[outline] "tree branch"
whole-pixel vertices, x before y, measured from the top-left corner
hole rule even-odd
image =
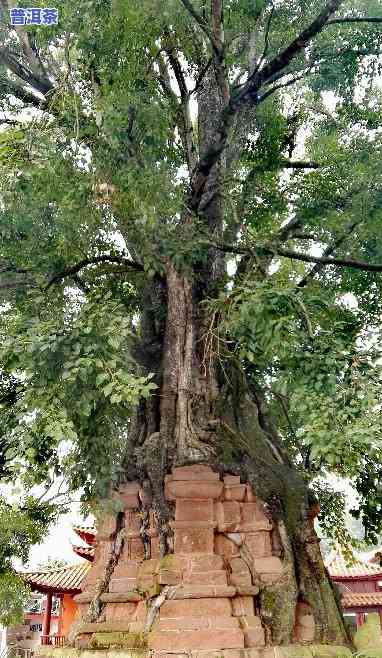
[[[20,126],[22,122],[18,121],[5,118],[0,118],[0,125],[5,125]]]
[[[19,26],[11,25],[11,29],[16,31],[23,54],[33,74],[40,80],[42,84],[52,87],[52,85],[48,77],[44,66],[41,60],[38,52],[33,41],[33,36],[21,27]],[[8,0],[0,0],[0,4],[7,13],[11,7]]]
[[[143,272],[144,270],[142,265],[122,256],[102,255],[96,257],[84,259],[72,266],[53,276],[49,281],[45,289],[49,289],[53,285],[58,283],[67,277],[72,277],[74,276],[83,269],[89,266],[101,263],[115,263],[121,265],[121,264],[137,271]]]
[[[46,104],[45,100],[33,95],[31,92],[14,82],[9,79],[2,78],[0,81],[0,92],[14,96],[23,102],[36,108],[42,110],[45,108]]]
[[[0,275],[5,273],[9,274],[11,273],[24,275],[25,274],[31,274],[31,271],[27,269],[23,268],[18,268],[14,267],[11,265],[3,265],[3,267],[0,263]]]
[[[37,283],[31,279],[24,278],[19,280],[12,280],[2,281],[0,278],[0,290],[15,290],[30,287],[37,287]]]
[[[365,16],[367,17],[340,17],[327,21],[326,25],[340,24],[365,23],[365,22],[370,23],[382,23],[382,17],[371,17]]]
[[[302,254],[289,250],[277,249],[275,255],[305,262],[316,263],[325,266],[346,267],[366,271],[382,272],[382,264],[374,264],[363,261],[361,261],[350,259],[338,259],[327,257],[315,257],[308,254]],[[266,250],[267,253],[272,253],[271,250]]]
[[[241,92],[233,96],[221,112],[220,124],[215,134],[215,138],[196,168],[191,183],[191,189],[187,203],[191,211],[197,211],[210,173],[213,167],[226,147],[231,129],[236,115],[244,105],[258,105],[260,101],[258,94],[262,85],[266,83],[269,78],[285,69],[291,62],[323,28],[330,17],[339,7],[343,0],[329,0],[323,10],[309,26],[299,34],[286,49],[274,58],[252,77],[244,86]],[[189,4],[188,0],[181,0],[185,7]],[[275,88],[266,94],[272,93],[277,90]],[[199,15],[199,20],[205,23]],[[265,94],[260,100],[265,100]]]
[[[259,165],[251,168],[243,182],[242,192],[238,215],[242,216],[245,206],[247,191],[251,182],[255,179],[256,174],[265,172],[266,171],[275,171],[283,169],[308,170],[315,170],[320,168],[324,165],[311,161],[304,161],[283,159],[280,161],[276,161],[263,166]],[[287,227],[289,227],[288,223]]]
[[[289,160],[291,161],[282,161],[280,165],[284,168],[291,169],[318,169],[324,166],[319,163],[311,161],[301,161],[299,160],[295,161]]]
[[[323,257],[327,257],[332,255],[337,248],[342,245],[345,240],[349,237],[358,225],[362,223],[363,219],[357,220],[349,224],[342,235],[340,236],[330,245],[324,250]],[[297,285],[301,288],[306,286],[310,279],[318,273],[319,273],[324,265],[317,263],[300,281]]]
[[[53,89],[53,85],[47,79],[43,80],[25,67],[23,64],[18,61],[17,56],[5,47],[0,47],[0,61],[16,76],[28,84],[34,89],[43,95],[44,95]]]
[[[178,58],[175,54],[175,47],[172,43],[165,44],[164,51],[166,52],[170,64],[177,82],[179,89],[181,98],[184,102],[188,98],[189,94],[185,77],[184,73]],[[170,40],[170,35],[169,32],[166,36],[166,40]]]
[[[283,257],[309,263],[315,263],[324,266],[347,267],[365,271],[378,272],[382,272],[382,264],[375,264],[364,261],[360,261],[352,259],[337,259],[323,256],[317,257],[309,254],[296,252],[292,250],[282,249],[277,247],[274,249],[263,247],[256,249],[241,248],[233,245],[228,245],[220,243],[208,243],[213,247],[227,253],[234,253],[240,255],[246,255],[253,256],[255,252],[257,256],[270,255],[276,257]]]
[[[180,0],[180,1],[194,19],[195,21],[201,28],[208,38],[212,45],[214,45],[213,42],[214,42],[213,37],[204,18],[200,15],[189,0]]]
[[[212,36],[214,48],[220,53],[222,52],[223,48],[224,37],[223,22],[223,7],[222,0],[211,0],[211,14]]]
[[[271,171],[283,169],[310,170],[314,170],[322,168],[324,165],[316,162],[299,160],[293,161],[294,160],[281,159],[281,160],[270,163],[266,165],[259,165],[252,168],[249,172],[243,184],[246,186],[254,179],[255,174],[267,171]]]
[[[180,96],[180,102],[174,90],[172,89],[170,76],[164,56],[160,53],[157,59],[160,73],[159,77],[159,81],[165,93],[174,107],[176,113],[175,118],[175,122],[178,127],[186,157],[189,171],[191,173],[197,163],[196,150],[194,143],[194,136],[189,104],[191,92],[188,90],[184,73],[177,57],[174,53],[174,47],[168,44],[163,50],[167,56],[169,64],[173,72],[179,88]]]
[[[212,33],[213,61],[216,78],[222,101],[225,103],[229,102],[230,94],[229,81],[225,58],[224,28],[223,17],[223,4],[222,0],[211,0],[211,19]]]
[[[235,100],[236,103],[251,102],[257,99],[257,95],[260,88],[269,78],[277,74],[286,68],[291,62],[308,44],[316,35],[320,33],[331,16],[340,6],[343,0],[329,0],[323,10],[311,23],[308,27],[304,30],[291,42],[287,48],[276,56],[248,81],[243,90]]]
[[[303,227],[301,216],[295,215],[288,223],[281,227],[277,233],[271,238],[272,242],[285,242],[289,237],[292,231]],[[347,190],[342,198],[335,199],[333,203],[329,206],[334,210],[338,212],[340,211],[344,211],[352,200],[363,188],[361,187],[357,187],[354,189]]]
[[[171,85],[171,80],[170,76],[165,59],[162,55],[161,51],[157,56],[157,60],[159,71],[158,79],[164,93],[171,102],[175,107],[179,107],[179,100],[176,93],[173,89]]]
[[[210,58],[202,68],[196,79],[195,84],[195,86],[188,92],[190,96],[197,92],[204,79],[205,76],[212,63],[212,59]]]
[[[255,66],[253,71],[250,76],[251,79],[260,69],[265,59],[269,46],[269,36],[271,24],[274,12],[274,6],[272,2],[271,10],[268,19],[265,31],[264,40],[264,45],[263,52],[259,60]]]
[[[280,393],[279,393],[273,389],[270,389],[271,393],[276,397],[280,404],[281,408],[286,420],[292,435],[296,441],[297,439],[296,433],[290,418],[288,408],[286,401],[285,396]]]
[[[304,78],[311,70],[313,66],[310,66],[303,70],[300,74],[293,77],[288,80],[273,87],[257,98],[259,103],[263,102],[267,98],[274,93],[279,90],[290,86],[294,84]]]
[[[320,242],[320,240],[316,235],[297,231],[298,232],[295,232],[290,235],[290,239],[295,240],[295,239],[304,240],[309,240],[313,241]]]

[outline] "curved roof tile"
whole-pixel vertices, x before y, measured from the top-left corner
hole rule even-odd
[[[337,546],[337,548],[328,559],[325,564],[332,578],[355,578],[375,576],[380,576],[382,581],[382,567],[377,564],[369,562],[365,562],[355,556],[353,562],[350,562],[346,559],[341,548]]]
[[[81,584],[92,565],[88,561],[83,563],[72,565],[58,569],[46,571],[25,572],[20,574],[25,582],[29,584],[32,590],[44,592],[50,591],[54,593],[77,593],[81,591]]]
[[[97,534],[97,530],[95,526],[83,526],[79,525],[77,526],[73,526],[74,531],[83,541],[89,545],[92,545],[94,542]]]
[[[72,543],[72,548],[75,554],[79,556],[84,558],[90,562],[93,562],[95,549],[93,546],[83,546],[73,545]]]
[[[371,592],[369,593],[348,593],[344,594],[341,601],[343,608],[357,607],[378,606],[382,606],[382,592]]]

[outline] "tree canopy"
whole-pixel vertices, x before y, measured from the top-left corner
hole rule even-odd
[[[149,400],[158,385],[160,351],[156,341],[146,342],[144,352],[136,345],[149,323],[160,328],[165,312],[162,301],[167,261],[188,277],[218,252],[222,266],[204,300],[211,321],[207,333],[205,359],[240,363],[293,461],[320,496],[322,526],[335,538],[343,535],[342,499],[325,484],[325,475],[331,472],[351,480],[359,494],[359,508],[368,540],[375,540],[382,529],[382,448],[380,346],[382,295],[381,47],[382,43],[382,3],[378,0],[192,0],[88,0],[60,2],[58,26],[9,26],[7,0],[0,0],[0,288],[2,299],[0,319],[0,480],[5,483],[20,481],[26,492],[37,485],[48,490],[55,478],[64,477],[69,493],[80,490],[84,501],[105,497],[131,457],[126,439],[134,408],[142,398]],[[47,498],[26,498],[10,512],[5,499],[0,500],[0,579],[12,578],[11,557],[27,557],[23,547],[40,539],[58,508]],[[223,226],[206,225],[205,218],[218,197],[223,210]],[[209,112],[205,90],[214,86],[219,108]],[[218,162],[224,159],[224,175],[213,176]],[[158,294],[147,302],[148,285]]]

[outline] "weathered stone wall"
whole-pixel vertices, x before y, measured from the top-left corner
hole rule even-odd
[[[75,644],[77,648],[104,648],[116,646],[148,650],[158,655],[175,654],[218,654],[220,658],[238,658],[246,654],[252,658],[273,656],[266,647],[269,642],[259,613],[257,596],[261,588],[283,578],[283,562],[279,539],[263,504],[255,498],[249,485],[241,482],[239,477],[227,475],[222,479],[207,466],[198,465],[175,468],[166,479],[165,496],[175,507],[174,519],[171,523],[173,534],[173,554],[160,559],[158,534],[153,513],[142,507],[142,499],[148,493],[136,483],[129,483],[120,490],[125,519],[123,548],[110,579],[108,590],[100,596],[104,607],[96,622],[77,624]],[[117,530],[115,518],[108,518],[99,530],[94,563],[84,584],[84,592],[76,597],[79,606],[80,617],[84,618],[110,559]],[[296,606],[295,643],[312,643],[314,639],[314,619],[307,604],[301,603]]]
[[[315,645],[308,646],[296,645],[279,647],[269,647],[262,649],[250,649],[218,651],[206,651],[192,652],[191,655],[195,658],[240,658],[352,658],[352,652],[347,648],[339,646]],[[118,649],[112,648],[108,650],[80,650],[65,648],[44,647],[37,648],[35,654],[45,658],[149,658],[154,653],[146,649]],[[184,658],[185,653],[179,654],[170,653],[163,654],[163,658]],[[365,658],[381,658],[380,655],[365,654]]]

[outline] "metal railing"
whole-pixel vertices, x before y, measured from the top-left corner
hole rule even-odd
[[[40,638],[41,645],[51,645],[52,643],[52,636],[48,635],[41,635]]]
[[[66,642],[66,636],[54,635],[41,635],[40,637],[41,645],[45,645],[62,646],[60,647],[65,646]]]
[[[30,648],[25,648],[12,645],[8,645],[10,646],[4,648],[0,654],[0,658],[33,658],[34,651]]]
[[[24,648],[13,645],[9,645],[3,649],[0,653],[0,658],[33,658],[34,650],[30,648]],[[41,635],[41,645],[47,645],[59,647],[64,647],[66,644],[66,636],[58,635]]]
[[[15,648],[15,653],[14,655],[19,658],[32,658],[34,654],[34,653],[33,649],[29,648],[23,648],[17,647],[19,648]]]

